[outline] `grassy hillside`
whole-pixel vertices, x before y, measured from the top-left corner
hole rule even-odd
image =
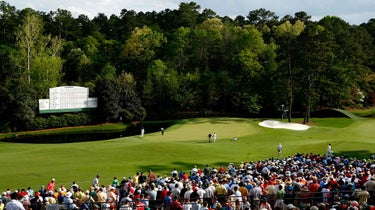
[[[375,119],[325,118],[312,118],[312,128],[306,131],[296,131],[281,129],[264,128],[258,125],[261,119],[223,118],[199,118],[194,119],[182,120],[167,129],[163,137],[160,132],[149,133],[146,126],[146,137],[133,136],[103,141],[62,144],[25,144],[0,142],[0,155],[2,171],[0,175],[0,190],[31,187],[37,189],[42,185],[46,185],[52,176],[56,179],[56,184],[70,186],[74,180],[86,189],[90,185],[92,180],[97,173],[101,174],[101,184],[110,184],[114,176],[120,178],[124,176],[132,176],[137,171],[146,171],[151,168],[156,174],[162,175],[169,174],[175,168],[179,170],[189,170],[195,165],[202,167],[207,164],[218,167],[222,165],[227,166],[229,162],[256,161],[277,156],[276,147],[280,142],[283,146],[283,156],[292,155],[297,152],[325,154],[328,143],[331,143],[335,153],[348,154],[362,158],[366,158],[375,153],[375,143],[373,139],[375,135]],[[217,132],[217,140],[216,144],[208,143],[207,135],[211,132]],[[230,141],[234,136],[238,137],[238,141]]]

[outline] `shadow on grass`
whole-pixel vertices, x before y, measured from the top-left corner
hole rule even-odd
[[[191,123],[202,123],[219,124],[227,124],[235,122],[239,123],[241,122],[245,122],[249,121],[249,118],[236,118],[214,117],[210,117],[206,118],[191,118],[187,120]],[[188,121],[186,120],[182,120],[179,122],[175,124],[184,124]]]
[[[353,158],[361,159],[365,159],[372,158],[372,157],[374,154],[367,150],[358,150],[356,151],[343,151],[338,153],[334,153],[335,156],[347,156]]]
[[[145,165],[141,166],[141,171],[145,172],[146,176],[147,175],[147,171],[150,169],[156,173],[154,174],[161,175],[165,175],[170,176],[172,171],[175,169],[180,172],[181,171],[183,171],[189,175],[190,175],[190,170],[196,165],[199,169],[203,170],[206,167],[207,163],[191,162],[172,161],[170,164],[159,164],[161,165],[155,164]],[[357,151],[343,151],[339,153],[336,153],[333,155],[338,156],[346,156],[351,158],[364,159],[372,159],[375,154],[371,153],[367,150],[359,150]],[[219,166],[224,166],[222,167],[227,168],[228,164],[230,164],[230,162],[225,162],[221,161],[219,162],[215,162],[210,164],[209,166],[211,167],[215,166],[217,170],[218,168],[219,170]],[[202,143],[209,143],[207,142],[199,142]],[[166,171],[170,171],[166,173],[164,173]],[[160,174],[160,172],[161,172],[165,174]]]
[[[146,172],[150,169],[157,174],[161,171],[170,171],[170,173],[166,174],[162,175],[166,175],[170,176],[172,171],[175,169],[180,172],[183,171],[187,174],[190,175],[190,173],[191,169],[195,166],[203,171],[207,164],[205,163],[199,163],[185,162],[176,161],[170,163],[172,164],[168,165],[145,165],[141,167],[141,171],[145,172],[146,176],[148,176]],[[218,171],[220,167],[216,167],[219,166],[223,166],[226,170],[230,162],[217,162],[209,164],[210,168],[215,167]]]

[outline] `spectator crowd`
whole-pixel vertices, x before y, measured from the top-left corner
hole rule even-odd
[[[151,169],[146,172],[136,172],[134,176],[120,178],[114,177],[112,182],[106,185],[100,184],[100,175],[96,175],[89,189],[84,190],[75,182],[68,188],[55,186],[56,179],[51,179],[46,188],[41,187],[37,192],[30,188],[12,191],[8,190],[2,193],[0,201],[0,210],[29,210],[60,209],[131,210],[161,209],[176,210],[205,210],[209,209],[226,210],[266,210],[277,209],[346,210],[375,210],[375,164],[374,159],[358,159],[345,156],[311,154],[298,154],[282,158],[275,158],[254,162],[242,162],[238,164],[231,163],[217,168],[206,165],[202,167],[195,166],[187,171],[174,169],[169,175],[155,175]]]

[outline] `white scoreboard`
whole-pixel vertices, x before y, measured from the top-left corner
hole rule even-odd
[[[97,108],[97,98],[89,98],[89,89],[85,87],[73,86],[60,86],[62,87],[49,88],[49,99],[39,99],[39,113],[46,113],[69,112],[74,112],[83,111],[88,109]]]

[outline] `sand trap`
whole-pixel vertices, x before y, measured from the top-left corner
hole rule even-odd
[[[310,128],[310,126],[296,123],[288,123],[272,120],[266,120],[261,122],[260,121],[259,125],[264,127],[271,128],[281,129],[298,130],[306,130]]]

